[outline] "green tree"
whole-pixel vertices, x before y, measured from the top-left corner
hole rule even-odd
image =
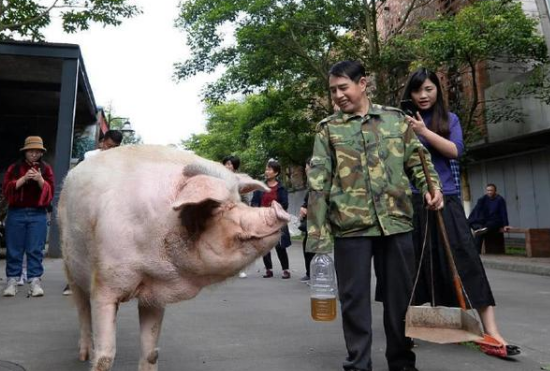
[[[397,105],[403,82],[410,69],[420,65],[449,70],[452,84],[451,106],[461,117],[467,137],[472,139],[480,103],[478,92],[479,80],[475,67],[492,60],[525,61],[536,64],[543,62],[546,51],[541,37],[536,34],[535,21],[525,16],[519,3],[508,0],[485,0],[466,7],[455,15],[440,16],[430,20],[422,17],[424,7],[433,5],[431,0],[410,0],[399,22],[388,36],[381,37],[378,28],[385,3],[366,0],[225,0],[214,2],[206,0],[190,0],[182,4],[178,25],[187,32],[192,58],[176,65],[176,77],[184,79],[201,72],[211,72],[222,66],[226,68],[221,78],[205,88],[205,98],[211,103],[221,103],[227,94],[239,92],[246,94],[277,90],[286,98],[300,103],[293,108],[313,124],[332,111],[327,84],[327,71],[334,62],[345,59],[360,60],[372,74],[376,88],[374,101]],[[257,123],[248,133],[251,151],[262,151],[265,157],[271,138],[264,135],[274,128],[269,119],[262,116],[258,120],[248,119]],[[468,74],[473,82],[472,97],[460,92]],[[194,138],[196,146],[210,138],[208,133]],[[278,125],[285,125],[283,120],[276,120]],[[300,156],[288,156],[289,161]]]
[[[345,32],[365,22],[361,19],[364,15],[362,1],[288,0],[279,1],[263,0],[225,0],[213,2],[208,0],[196,0],[183,3],[178,25],[187,32],[192,55],[187,61],[177,64],[176,77],[183,79],[200,72],[213,72],[219,65],[227,68],[221,78],[206,88],[206,98],[219,102],[229,93],[248,93],[273,88],[292,91],[297,95],[326,99],[323,104],[329,106],[326,81],[328,68],[334,61],[344,56],[335,50],[347,51],[345,57],[361,59],[364,54],[356,37]],[[235,42],[228,42],[232,37]]]
[[[277,158],[285,168],[293,164],[302,164],[312,150],[312,124],[309,118],[304,115],[304,102],[295,99],[291,99],[283,92],[271,90],[263,94],[249,95],[242,101],[232,101],[221,104],[209,104],[207,108],[208,121],[206,125],[207,133],[194,135],[188,140],[182,142],[183,147],[211,160],[220,161],[225,155],[232,154],[239,156],[242,162],[242,170],[259,178],[263,173],[266,161],[270,158]]]
[[[58,15],[62,20],[62,26],[65,32],[72,33],[89,28],[90,22],[98,23],[104,26],[112,25],[117,26],[126,18],[130,18],[141,13],[137,6],[131,5],[130,0],[49,0],[47,5],[42,5],[47,1],[31,0],[0,0],[0,39],[20,38],[34,40],[44,40],[42,30],[49,24],[53,15]]]
[[[345,59],[360,60],[371,71],[380,64],[381,51],[378,39],[377,24],[378,5],[368,0],[281,0],[225,0],[214,2],[206,0],[191,0],[183,3],[177,25],[186,31],[192,54],[191,58],[176,65],[176,78],[184,79],[201,72],[212,72],[222,65],[226,69],[222,77],[205,88],[205,100],[211,104],[220,104],[230,93],[259,94],[257,98],[269,107],[264,109],[256,102],[247,119],[248,125],[252,125],[246,133],[248,150],[240,154],[250,163],[261,161],[262,172],[266,157],[276,157],[288,165],[302,165],[311,151],[312,126],[333,111],[328,88],[328,70],[334,62]],[[207,126],[208,133],[195,136],[185,144],[202,154],[211,152],[227,140],[232,131],[216,132],[212,126]],[[404,22],[411,11],[433,0],[413,0],[410,4]],[[272,101],[273,91],[279,92],[276,106],[269,106],[265,100]],[[377,92],[390,90],[381,87],[385,80],[378,77]],[[302,131],[298,133],[296,123],[306,121]],[[289,142],[287,138],[299,138],[299,140]],[[287,107],[291,107],[290,111],[280,112]],[[247,100],[245,106],[251,106],[251,102]],[[254,169],[260,169],[259,164]]]
[[[476,136],[475,124],[478,118],[483,112],[478,109],[483,102],[478,95],[480,83],[476,67],[483,63],[491,69],[491,62],[521,63],[533,67],[547,62],[547,50],[543,39],[536,29],[538,21],[525,15],[521,7],[521,3],[508,0],[489,0],[477,2],[464,8],[456,15],[423,22],[420,28],[420,33],[407,35],[410,41],[409,48],[415,51],[418,58],[414,65],[420,64],[436,68],[444,68],[455,74],[455,85],[466,77],[472,82],[471,97],[464,97],[453,102],[457,111],[461,112],[463,129],[467,135]],[[459,90],[459,86],[455,86],[455,91]]]

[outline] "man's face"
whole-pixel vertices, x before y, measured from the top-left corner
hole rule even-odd
[[[332,100],[341,111],[345,113],[351,114],[359,112],[362,107],[362,101],[365,96],[366,88],[366,78],[362,77],[357,83],[348,77],[330,76],[329,78],[329,87]]]
[[[486,189],[486,195],[491,198],[494,198],[496,195],[496,191],[494,187],[492,186],[487,186]]]
[[[101,142],[100,147],[102,150],[106,150],[117,147],[120,145],[112,140],[111,138],[106,138],[108,139],[105,139]]]

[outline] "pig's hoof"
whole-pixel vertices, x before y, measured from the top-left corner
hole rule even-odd
[[[99,358],[95,364],[92,369],[92,371],[110,371],[112,367],[113,362],[113,358],[106,356],[104,356]]]
[[[158,348],[149,353],[146,359],[141,359],[140,362],[139,367],[139,371],[157,371],[158,369]]]
[[[149,354],[147,358],[147,362],[151,364],[156,364],[158,360],[159,353],[158,349],[159,348],[155,349]]]
[[[92,349],[91,345],[81,345],[79,351],[79,360],[82,361],[86,361],[91,359],[92,357]]]

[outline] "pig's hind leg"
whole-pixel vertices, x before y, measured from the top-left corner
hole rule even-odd
[[[90,298],[89,294],[73,283],[69,283],[73,294],[73,298],[77,307],[80,327],[79,352],[79,360],[84,361],[89,360],[92,356],[93,342],[92,344],[91,317],[91,313]]]
[[[139,366],[139,371],[158,371],[158,350],[157,346],[162,324],[164,313],[164,308],[160,307],[148,306],[142,303],[141,302],[138,306],[139,311],[141,347],[141,356]]]

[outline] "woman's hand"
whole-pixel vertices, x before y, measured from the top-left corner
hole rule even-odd
[[[37,182],[40,187],[42,187],[44,183],[44,180],[40,171],[41,170],[38,170],[31,168],[27,173],[26,175],[29,175],[30,179],[31,179]]]
[[[444,206],[444,198],[442,192],[439,190],[435,190],[433,198],[429,192],[426,192],[425,197],[424,195],[426,203],[429,210],[439,210],[443,208]]]
[[[301,219],[307,216],[307,208],[301,207],[300,210],[300,217]]]
[[[33,173],[35,170],[31,168],[21,177],[16,181],[16,189],[18,189],[30,180],[32,180],[34,175],[33,174]]]
[[[443,156],[447,158],[454,159],[458,158],[458,150],[456,144],[447,139],[440,135],[435,132],[428,129],[419,112],[416,113],[416,118],[406,115],[405,119],[408,124],[413,130],[417,136],[422,136],[422,138],[438,152]]]
[[[417,135],[424,135],[425,132],[429,130],[426,125],[421,116],[419,112],[416,112],[416,117],[414,118],[408,115],[406,115],[406,121],[408,124],[413,130]]]

